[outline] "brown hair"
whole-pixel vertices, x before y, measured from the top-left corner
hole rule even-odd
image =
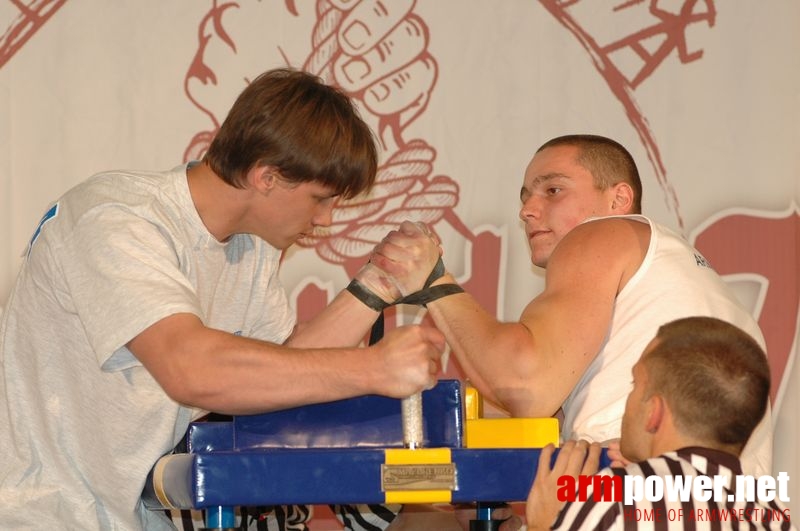
[[[359,115],[351,100],[338,89],[324,84],[321,79],[308,73],[287,68],[266,71],[251,82],[237,98],[224,122],[209,147],[205,160],[211,169],[225,181],[235,187],[243,188],[245,175],[251,168],[268,165],[275,166],[286,181],[297,183],[313,181],[333,188],[337,194],[350,198],[370,189],[374,182],[377,169],[377,150],[373,133]]]
[[[766,354],[752,337],[734,325],[711,317],[690,317],[668,323],[659,328],[653,349],[644,354],[642,360],[647,372],[649,393],[663,396],[672,411],[679,429],[706,440],[728,445],[744,445],[766,411],[770,387],[770,373]]]
[[[617,183],[624,182],[631,186],[634,193],[633,200],[632,213],[641,214],[642,186],[636,163],[630,153],[619,143],[603,136],[583,134],[573,134],[554,138],[545,143],[538,149],[537,153],[547,148],[566,145],[577,147],[579,152],[576,162],[585,168],[593,175],[595,186],[601,190],[605,190]]]

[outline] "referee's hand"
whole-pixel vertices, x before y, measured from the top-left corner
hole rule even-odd
[[[593,475],[598,471],[601,450],[601,446],[597,443],[582,441],[567,441],[562,445],[551,470],[550,463],[555,449],[552,443],[543,448],[540,455],[536,476],[528,498],[526,507],[527,527],[529,531],[541,529],[549,529],[566,502],[559,500],[557,496],[559,478],[566,475],[576,478],[580,475],[588,476]]]

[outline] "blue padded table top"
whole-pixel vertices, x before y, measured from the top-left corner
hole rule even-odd
[[[257,415],[234,416],[231,422],[192,422],[188,432],[188,451],[192,453],[220,450],[241,450],[261,448],[382,448],[403,447],[401,400],[373,395],[299,407]],[[423,418],[425,438],[424,445],[428,447],[462,447],[464,429],[463,384],[457,380],[441,380],[434,388],[422,393]]]
[[[386,498],[381,486],[381,466],[386,462],[383,449],[307,449],[234,452],[218,452],[195,455],[192,465],[193,487],[191,506],[198,508],[220,506],[243,506],[277,504],[337,504],[386,503]],[[439,499],[427,499],[431,503],[490,501],[522,501],[527,498],[540,453],[538,449],[479,450],[451,449],[451,461],[456,471],[456,487],[449,495]]]
[[[464,411],[462,382],[444,379],[432,390],[423,392],[424,449],[415,450],[403,449],[403,441],[400,400],[374,396],[367,396],[264,414],[236,417],[226,422],[194,422],[187,433],[187,452],[166,455],[155,464],[143,493],[144,504],[150,509],[169,508],[179,509],[287,504],[338,504],[385,503],[424,492],[424,503],[508,502],[525,500],[535,475],[541,448],[464,448]],[[414,486],[397,485],[410,477]],[[604,453],[602,466],[609,464]],[[410,456],[411,464],[402,463]]]

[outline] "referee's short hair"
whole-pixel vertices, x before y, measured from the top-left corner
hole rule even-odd
[[[732,324],[712,317],[689,317],[670,322],[659,328],[653,348],[642,356],[642,362],[647,370],[649,393],[663,396],[674,416],[678,428],[696,437],[729,445],[744,445],[764,414],[768,404],[770,385],[770,372],[765,352],[751,336]]]

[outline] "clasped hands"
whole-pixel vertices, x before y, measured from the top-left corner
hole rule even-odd
[[[357,274],[348,289],[367,305],[377,310],[396,303],[429,287],[431,282],[444,273],[444,267],[440,263],[442,252],[441,243],[436,235],[422,222],[403,221],[397,230],[391,231],[375,246],[368,262]],[[425,304],[425,298],[418,299],[414,303]]]

